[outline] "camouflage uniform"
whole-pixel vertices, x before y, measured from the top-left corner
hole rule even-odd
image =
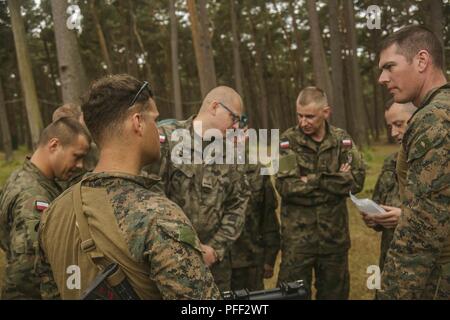
[[[231,251],[232,270],[231,289],[236,290],[246,288],[253,291],[264,289],[263,277],[264,271],[264,264],[274,267],[276,258],[280,247],[280,226],[276,215],[277,203],[276,192],[271,181],[269,176],[259,173],[263,165],[257,164],[244,164],[245,170],[250,186],[251,194],[246,213],[246,217],[244,229],[240,237],[234,244]]]
[[[198,234],[201,243],[212,247],[217,254],[218,261],[211,268],[215,280],[221,291],[230,290],[231,274],[230,248],[239,236],[243,228],[245,219],[245,212],[249,197],[248,182],[242,170],[236,165],[206,163],[208,164],[194,164],[194,155],[195,151],[193,145],[194,137],[193,122],[194,116],[184,121],[167,121],[159,127],[161,136],[161,161],[158,169],[150,168],[145,168],[144,171],[152,171],[162,177],[161,186],[168,198],[178,204],[189,218]],[[171,133],[177,129],[186,129],[190,134],[192,141],[192,147],[188,155],[192,161],[191,164],[176,164],[171,161],[171,151],[179,143],[170,141]]]
[[[88,222],[89,231],[95,244],[94,249],[101,253],[107,260],[119,263],[136,293],[144,299],[220,299],[220,294],[211,274],[203,261],[199,240],[190,222],[178,206],[159,193],[152,192],[157,181],[146,177],[115,173],[88,173],[81,183],[82,211]],[[57,198],[43,216],[40,231],[40,243],[46,260],[51,266],[54,275],[42,273],[50,279],[54,277],[62,299],[77,299],[92,282],[98,272],[93,256],[89,261],[89,249],[84,250],[83,241],[75,211],[67,208],[76,198],[75,192],[81,185],[77,184]],[[77,264],[81,270],[81,285],[79,289],[70,289],[66,287],[66,267]],[[52,289],[50,285],[43,291],[43,296],[52,297]],[[135,263],[144,271],[140,274],[140,269],[133,267]],[[115,232],[119,238],[114,238]]]
[[[24,163],[22,168],[13,172],[7,181],[3,189],[3,193],[0,199],[0,246],[5,251],[7,260],[6,272],[2,287],[2,299],[41,299],[39,290],[40,280],[36,272],[38,252],[37,229],[42,212],[54,198],[58,196],[61,191],[54,180],[47,178],[28,158]]]
[[[449,167],[450,151],[450,83],[442,87],[434,90],[429,93],[409,122],[409,126],[403,138],[402,152],[407,163],[399,163],[398,166],[406,168],[402,213],[386,258],[379,297],[383,299],[450,299],[450,171]]]
[[[398,153],[396,152],[385,159],[383,167],[376,184],[373,194],[373,199],[376,203],[394,207],[401,207],[401,204],[399,192],[399,187],[396,172],[396,165]],[[379,265],[382,271],[386,256],[388,250],[394,234],[395,228],[387,228],[377,225],[374,229],[379,232],[382,231],[380,254]]]
[[[287,130],[281,137],[280,166],[277,176],[277,188],[282,198],[281,224],[282,238],[282,260],[279,277],[279,281],[292,281],[300,279],[304,280],[307,288],[311,288],[312,268],[315,272],[317,299],[347,299],[349,291],[348,250],[350,246],[350,241],[346,201],[349,191],[356,194],[362,190],[365,177],[365,170],[362,158],[353,143],[349,146],[351,138],[345,131],[331,126],[327,122],[325,139],[319,144],[302,132],[298,126]],[[351,172],[343,173],[338,171],[343,163],[351,163]],[[307,176],[307,183],[302,182],[300,176]]]

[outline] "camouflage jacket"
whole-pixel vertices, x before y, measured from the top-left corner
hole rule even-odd
[[[387,255],[382,280],[380,298],[385,299],[428,299],[435,298],[450,299],[450,171],[449,167],[450,153],[450,83],[431,91],[411,119],[407,130],[404,135],[402,147],[406,158],[406,184],[404,188],[403,210]]]
[[[233,245],[231,252],[232,268],[240,268],[252,266],[263,266],[265,263],[274,267],[277,254],[280,249],[280,227],[276,212],[278,205],[275,189],[269,175],[261,175],[260,170],[263,165],[257,164],[245,164],[245,170],[250,186],[251,194],[246,213],[246,217],[244,229],[240,237]]]
[[[2,299],[41,299],[39,290],[40,280],[35,268],[38,262],[38,253],[37,230],[42,211],[62,192],[54,181],[45,177],[37,167],[27,158],[21,168],[12,173],[4,186],[0,201],[0,247],[5,251],[7,260],[6,273],[3,283],[2,294]]]
[[[329,254],[347,250],[350,246],[350,242],[348,222],[348,213],[346,205],[346,199],[350,191],[355,194],[362,190],[365,178],[365,167],[361,156],[348,134],[344,130],[327,125],[327,132],[323,141],[319,144],[303,133],[299,127],[290,128],[282,134],[280,148],[280,165],[277,177],[277,188],[282,198],[282,207],[281,218],[283,243],[291,242],[303,253]],[[351,171],[346,173],[339,172],[340,168],[343,163],[351,163]],[[305,184],[299,177],[306,176],[308,180]]]
[[[90,234],[95,244],[94,248],[109,261],[117,262],[120,266],[138,295],[144,299],[220,299],[220,293],[209,270],[203,262],[199,240],[189,220],[178,206],[159,193],[152,192],[157,181],[150,178],[119,173],[88,173],[81,182],[81,209],[86,219]],[[94,258],[89,254],[89,250],[83,252],[83,238],[76,210],[69,207],[76,197],[77,184],[58,197],[45,213],[42,219],[39,239],[46,262],[51,265],[52,275],[42,272],[41,277],[54,280],[63,299],[77,299],[93,280],[98,272],[97,264],[104,265],[100,262],[93,264]],[[68,281],[67,266],[79,266],[81,275],[80,286],[77,290],[65,287]],[[43,296],[52,297],[51,285],[43,289]]]
[[[385,159],[381,172],[376,183],[372,198],[376,203],[396,207],[401,207],[401,204],[399,192],[399,187],[396,172],[396,165],[398,153],[392,154]],[[380,268],[383,268],[386,255],[392,239],[395,228],[385,228],[381,226],[377,226],[373,229],[377,231],[382,231],[380,257],[379,264]]]
[[[194,116],[184,121],[171,121],[160,126],[161,152],[161,160],[158,165],[160,169],[150,168],[143,168],[147,172],[152,171],[161,177],[161,186],[168,198],[178,204],[183,210],[191,221],[202,243],[211,246],[216,251],[219,262],[223,259],[242,231],[244,225],[246,208],[250,196],[248,182],[245,175],[240,167],[236,165],[207,163],[203,164],[194,164],[194,151],[193,143],[187,155],[192,160],[191,164],[175,164],[171,159],[171,154],[174,148],[178,145],[178,141],[172,142],[171,137],[172,132],[177,129],[186,129],[190,134],[192,141],[194,141],[193,121]]]

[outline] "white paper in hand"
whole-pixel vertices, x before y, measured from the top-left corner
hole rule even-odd
[[[386,211],[372,200],[370,199],[359,199],[350,193],[349,193],[351,201],[355,204],[359,211],[371,215],[375,214],[386,213]]]

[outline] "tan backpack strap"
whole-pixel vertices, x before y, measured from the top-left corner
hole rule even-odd
[[[100,267],[106,267],[108,263],[105,260],[106,258],[103,253],[99,251],[91,235],[87,219],[83,212],[82,206],[81,189],[83,180],[74,186],[73,191],[73,206],[76,217],[76,220],[80,234],[81,242],[81,248],[82,252],[88,254],[96,265]]]

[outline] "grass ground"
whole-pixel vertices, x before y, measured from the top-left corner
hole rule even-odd
[[[366,284],[368,275],[366,272],[368,266],[378,264],[380,235],[372,230],[366,228],[360,217],[359,213],[352,204],[349,203],[349,220],[352,245],[349,255],[349,263],[351,279],[350,299],[372,299],[374,295],[373,291],[367,289]],[[393,145],[375,145],[365,152],[365,159],[368,167],[366,175],[365,188],[357,197],[370,197],[373,191],[377,178],[382,166],[384,158],[388,155],[396,151],[398,147]],[[11,163],[5,164],[3,154],[0,153],[0,189],[12,171],[20,166],[26,154],[26,150],[20,149],[14,153],[14,159]],[[274,277],[265,281],[266,288],[271,288],[275,286],[276,282],[276,274],[278,273],[280,258],[278,258]],[[0,285],[1,287],[5,264],[5,256],[0,249]]]

